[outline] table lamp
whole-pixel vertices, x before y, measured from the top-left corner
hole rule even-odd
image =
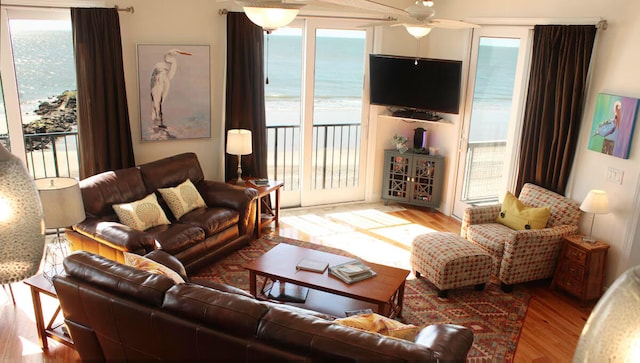
[[[596,304],[583,329],[572,362],[629,362],[636,361],[640,355],[640,266],[635,266],[620,275]]]
[[[43,216],[43,211],[38,193],[33,180],[29,175],[24,164],[0,144],[0,285],[8,284],[20,281],[35,275],[38,271],[44,251],[45,239],[45,230]]]
[[[597,214],[604,214],[609,213],[608,198],[606,192],[601,190],[590,190],[585,199],[581,204],[580,209],[585,212],[593,214],[590,228],[588,237],[583,237],[583,241],[590,243],[595,243],[596,239],[592,238],[592,231],[596,213]]]
[[[230,129],[227,133],[226,152],[230,154],[238,156],[238,165],[237,170],[238,176],[235,184],[243,184],[246,182],[241,177],[242,172],[241,163],[241,155],[247,155],[252,153],[252,134],[250,130],[242,129]]]
[[[58,273],[58,266],[63,258],[68,255],[68,243],[64,234],[60,234],[60,229],[80,222],[85,219],[85,212],[80,188],[77,180],[72,178],[44,178],[40,179],[36,179],[35,183],[39,191],[44,213],[45,228],[56,229],[56,237],[48,243],[45,252],[45,264],[43,268],[43,275],[50,280],[55,275]]]

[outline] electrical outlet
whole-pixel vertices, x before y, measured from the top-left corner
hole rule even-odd
[[[622,185],[623,178],[624,172],[623,170],[614,168],[609,166],[607,170],[606,181],[609,182],[616,184]]]

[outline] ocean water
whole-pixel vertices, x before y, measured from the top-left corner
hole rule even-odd
[[[26,123],[35,116],[33,112],[41,101],[51,98],[67,90],[76,90],[76,83],[71,30],[50,30],[44,31],[22,30],[12,32],[12,41],[21,107]],[[361,116],[364,73],[364,39],[341,37],[318,37],[316,42],[314,124],[358,123]],[[481,46],[481,56],[478,66],[478,76],[476,80],[471,141],[505,140],[512,90],[515,73],[505,72],[517,57],[517,48],[494,46]],[[265,70],[270,82],[265,85],[267,119],[269,125],[296,125],[300,122],[302,110],[300,101],[302,90],[302,45],[300,36],[271,34],[265,41],[268,46]]]

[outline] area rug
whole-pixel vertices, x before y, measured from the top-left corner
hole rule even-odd
[[[419,279],[410,278],[406,282],[403,312],[401,321],[420,326],[425,326],[436,323],[447,323],[465,326],[474,331],[474,343],[468,355],[469,362],[512,361],[514,356],[530,298],[530,293],[523,287],[515,286],[513,292],[508,294],[502,292],[498,285],[489,283],[483,291],[477,291],[472,287],[450,290],[447,299],[439,298],[435,287],[423,278]],[[281,242],[322,251],[348,256],[358,257],[339,249],[272,235],[266,235],[219,261],[201,270],[191,278],[201,278],[231,285],[249,291],[249,272],[243,267]]]

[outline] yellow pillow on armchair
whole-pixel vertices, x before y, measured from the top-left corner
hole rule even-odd
[[[511,193],[507,191],[501,209],[496,221],[506,226],[516,230],[541,229],[546,227],[547,222],[550,216],[550,207],[534,208],[526,205],[520,201]]]

